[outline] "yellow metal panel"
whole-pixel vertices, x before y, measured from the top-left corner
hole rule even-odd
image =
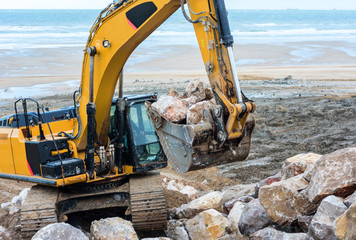
[[[10,174],[15,172],[15,171],[12,154],[11,139],[10,139],[13,129],[5,128],[0,128],[0,172],[3,173],[8,173]]]
[[[126,174],[132,174],[133,172],[133,166],[124,165],[123,168],[123,173]]]
[[[27,176],[31,176],[33,175],[31,172],[27,159],[25,145],[25,141],[26,139],[24,138],[23,129],[13,129],[13,133],[11,139],[12,146],[13,152],[14,165],[15,169],[15,173],[18,174]]]

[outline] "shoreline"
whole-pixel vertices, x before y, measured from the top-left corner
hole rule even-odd
[[[237,67],[240,80],[270,80],[284,78],[291,75],[293,79],[307,81],[356,81],[356,62],[355,65],[312,65],[290,66],[282,66],[242,67]],[[158,71],[136,72],[125,72],[126,83],[130,83],[138,79],[141,80],[152,80],[156,81],[163,80],[173,80],[198,78],[207,79],[207,76],[204,69],[198,69],[196,70],[166,70]],[[61,75],[30,76],[22,76],[0,77],[0,90],[3,90],[14,87],[26,87],[41,84],[65,83],[67,82],[76,81],[80,82],[80,75]]]

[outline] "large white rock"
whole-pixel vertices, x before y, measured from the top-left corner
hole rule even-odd
[[[192,219],[188,220],[186,223],[186,228],[191,239],[192,240],[214,240],[224,236],[224,235],[228,234],[229,228],[229,223],[227,219],[220,213],[214,209],[210,209],[202,212]]]
[[[123,240],[138,240],[138,237],[135,231],[131,222],[122,219],[118,217],[113,217],[115,218],[111,218],[101,219],[102,220],[92,222],[90,230],[92,240],[114,240],[118,239]]]
[[[208,110],[209,109],[215,106],[215,101],[211,100],[207,101],[202,101],[195,104],[188,108],[187,115],[187,124],[197,124],[201,122],[203,118],[203,110],[206,109]]]
[[[318,154],[312,153],[308,153],[306,154],[300,154],[287,159],[283,164],[281,172],[282,174],[282,180],[285,180],[291,177],[304,173],[309,166],[313,166],[314,163],[322,157],[323,156]]]
[[[356,147],[352,148],[348,148],[336,151],[332,153],[325,155],[316,162],[315,163],[311,175],[310,185],[308,191],[308,196],[311,202],[319,203],[321,200],[330,195],[335,195],[341,197],[345,197],[353,193],[356,189]]]
[[[230,201],[239,199],[240,198],[244,196],[248,196],[249,195],[254,194],[255,190],[255,184],[242,184],[240,185],[235,185],[223,188],[222,191],[223,195],[223,199],[224,203],[230,202]]]
[[[187,108],[185,103],[184,103],[179,99],[175,97],[169,96],[160,96],[157,102],[152,103],[152,108],[156,111],[164,118],[168,121],[171,122],[177,123],[183,121],[186,117]]]
[[[272,223],[268,217],[265,210],[258,199],[255,199],[251,201],[243,208],[241,215],[238,225],[239,225],[239,229],[241,233],[248,236],[257,231],[266,227],[267,227],[272,224]]]
[[[185,91],[183,95],[185,99],[186,98],[193,96],[197,97],[199,101],[205,100],[206,98],[206,92],[203,81],[202,81],[199,79],[194,79],[194,80],[190,82]]]
[[[178,220],[170,220],[167,224],[167,230],[165,231],[167,236],[168,237],[175,240],[190,240],[189,237],[189,236],[185,228],[184,223]]]
[[[251,235],[250,239],[253,240],[310,240],[309,236],[305,233],[287,233],[279,231],[271,227],[269,227],[258,231]]]
[[[182,205],[181,207],[177,208],[177,214],[179,218],[191,218],[203,211],[210,209],[214,209],[218,211],[222,212],[223,208],[223,197],[221,192],[215,191],[216,192],[211,192],[201,197],[194,200],[187,204]]]
[[[283,181],[273,183],[273,184],[262,187],[259,192],[259,197],[260,201],[266,212],[269,218],[274,222],[280,225],[284,225],[288,226],[298,219],[299,216],[308,215],[312,213],[316,210],[317,206],[309,201],[304,190],[308,187],[308,183],[301,174]]]
[[[191,200],[195,199],[198,193],[198,192],[194,187],[187,185],[183,185],[182,183],[178,182],[175,180],[171,180],[166,184],[164,184],[164,186],[167,190],[179,192],[182,194],[187,195],[187,197]]]
[[[241,202],[237,201],[234,205],[230,212],[228,216],[228,218],[231,228],[234,233],[240,234],[239,227],[239,221],[241,217],[243,208],[244,208],[246,204]]]
[[[56,224],[51,224],[46,226],[38,231],[32,238],[32,240],[53,240],[57,239],[70,240],[88,240],[88,237],[80,230],[66,223],[54,223]]]
[[[8,209],[10,215],[11,215],[19,211],[25,200],[27,196],[29,191],[30,191],[30,188],[25,188],[27,189],[22,190],[20,194],[19,195],[12,198],[11,202],[3,203],[1,204],[1,208],[6,209]]]
[[[329,196],[322,201],[316,213],[311,222],[308,234],[316,240],[335,240],[336,238],[334,230],[335,220],[344,213],[347,209],[343,202],[343,198],[333,196]]]

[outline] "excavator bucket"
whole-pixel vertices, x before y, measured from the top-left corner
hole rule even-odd
[[[238,161],[242,161],[246,159],[250,150],[251,134],[255,125],[254,117],[250,115],[246,124],[244,132],[241,138],[230,140],[226,140],[221,119],[217,118],[213,110],[204,110],[203,115],[204,119],[202,123],[192,125],[178,124],[172,123],[163,118],[153,109],[149,103],[146,103],[146,107],[163,149],[172,167],[179,173],[185,173],[189,171],[196,170],[218,165],[225,164]]]

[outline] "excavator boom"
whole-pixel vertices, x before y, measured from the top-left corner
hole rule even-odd
[[[105,146],[109,129],[109,107],[118,79],[121,79],[119,85],[122,93],[123,79],[119,77],[126,61],[135,48],[171,15],[180,7],[185,18],[193,24],[206,70],[218,107],[214,109],[207,110],[204,115],[205,122],[199,126],[173,125],[164,119],[159,120],[153,109],[149,109],[151,119],[154,125],[168,159],[178,172],[182,172],[235,161],[245,160],[249,152],[250,136],[254,126],[253,116],[249,118],[250,113],[255,110],[255,104],[244,96],[241,91],[232,50],[233,42],[226,11],[224,0],[209,0],[201,1],[191,0],[186,2],[190,17],[186,12],[184,0],[129,0],[122,0],[104,10],[92,27],[84,58],[82,76],[79,115],[82,116],[76,130],[78,137],[74,140],[79,151],[86,149],[88,163],[93,162],[94,154],[87,154],[94,151],[94,139],[97,134],[98,142]],[[163,121],[165,124],[156,124]],[[89,170],[93,168],[89,164]]]

